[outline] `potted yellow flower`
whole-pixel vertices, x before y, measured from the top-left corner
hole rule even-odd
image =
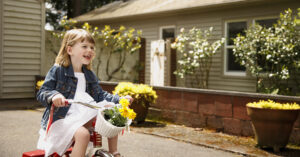
[[[113,92],[113,94],[118,94],[119,96],[123,96],[130,95],[134,100],[130,106],[130,108],[134,110],[137,114],[135,120],[138,123],[144,122],[148,112],[148,109],[151,103],[155,103],[155,101],[157,98],[156,92],[150,86],[143,84],[135,84],[128,82],[122,82],[118,84]]]
[[[136,116],[136,114],[133,110],[129,108],[129,104],[130,104],[128,100],[123,98],[119,100],[120,105],[118,105],[112,108],[108,109],[100,110],[97,116],[97,118],[95,126],[95,131],[96,131],[100,134],[105,137],[113,137],[120,133],[120,132],[125,130],[126,126],[128,128],[130,125],[132,121]]]
[[[280,148],[284,148],[287,145],[294,123],[298,116],[300,107],[297,103],[281,103],[275,102],[271,100],[266,101],[261,99],[259,102],[253,102],[246,104],[247,112],[251,119],[255,135],[255,139],[259,147],[272,147],[275,152],[279,152]]]

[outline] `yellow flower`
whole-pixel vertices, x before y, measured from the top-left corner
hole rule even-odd
[[[41,80],[37,82],[36,85],[36,89],[40,89],[44,82],[44,80]]]
[[[261,101],[257,102],[248,103],[247,106],[261,108],[278,109],[300,109],[300,106],[296,103],[287,103],[283,104],[276,102],[275,102],[271,100],[266,101],[264,100],[259,100]]]
[[[124,26],[120,26],[119,30],[122,31],[126,29]]]
[[[128,112],[129,110],[128,118],[133,120],[134,118],[135,120],[136,114],[133,109],[129,109]]]
[[[119,108],[119,111],[122,116],[126,118],[127,116],[128,118],[129,112],[128,108]]]
[[[129,106],[129,102],[128,99],[123,98],[121,99],[120,99],[119,103],[121,104],[123,108],[125,108]]]

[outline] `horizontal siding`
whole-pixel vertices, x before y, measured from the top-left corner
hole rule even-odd
[[[33,86],[34,83],[31,81],[29,81],[25,82],[27,81],[22,81],[18,82],[12,81],[8,82],[10,81],[7,81],[6,84],[3,85],[4,88],[8,88],[12,87],[16,88],[20,87],[24,87],[29,88],[27,87],[31,88],[35,88]]]
[[[40,48],[36,47],[4,47],[4,52],[11,53],[9,52],[14,52],[19,53],[17,52],[22,53],[27,53],[25,52],[30,53],[35,53],[40,54]]]
[[[3,93],[2,96],[2,97],[7,99],[22,98],[32,98],[34,94],[34,93],[27,91],[24,92],[24,91],[20,92],[7,93]]]
[[[6,35],[4,38],[4,40],[11,41],[20,41],[24,42],[22,41],[31,42],[40,42],[40,37],[31,36],[27,36],[11,35]]]
[[[22,66],[21,66],[17,64],[6,64],[4,68],[3,66],[3,69],[8,70],[13,70],[17,69],[24,70],[37,70],[41,69],[36,65],[38,64],[22,64]]]
[[[6,12],[2,15],[4,15],[4,17],[10,17],[17,18],[30,19],[37,20],[41,20],[41,16],[39,15],[27,13],[11,12]]]
[[[23,59],[15,58],[4,58],[4,59],[3,63],[6,64],[4,63],[15,64],[40,64],[40,60],[36,59],[25,59],[21,58]],[[5,68],[5,65],[4,66]]]
[[[38,59],[40,58],[40,54],[36,53],[32,53],[18,52],[9,52],[9,53],[6,51],[7,52],[3,54],[4,58],[19,58],[34,59]]]
[[[9,87],[7,88],[3,87],[3,93],[8,93],[12,94],[19,93],[31,93],[33,92],[33,88],[32,86],[30,87]]]
[[[4,11],[6,11],[20,13],[24,13],[29,14],[40,15],[41,13],[40,8],[25,8],[20,6],[16,6],[8,5],[4,8]]]
[[[40,42],[36,42],[24,41],[6,41],[8,40],[4,41],[4,46],[8,46],[23,47],[34,47],[39,48],[41,47]]]
[[[41,71],[41,60],[42,38],[42,26],[43,21],[42,16],[46,13],[42,13],[42,2],[35,0],[4,0],[3,11],[3,38],[2,83],[2,98],[23,98],[34,97],[34,87],[35,75],[40,75]]]
[[[41,25],[40,21],[38,20],[28,19],[18,18],[18,20],[16,20],[16,18],[9,17],[5,17],[3,21],[7,23],[11,23],[23,25],[23,24],[28,25]]]
[[[34,36],[41,37],[41,35],[40,31],[24,30],[10,29],[8,27],[4,33],[4,35],[14,35],[29,36]]]
[[[6,76],[4,79],[3,77],[3,81],[7,82],[12,81],[16,82],[25,81],[31,81],[32,83],[33,76],[25,76],[19,77],[15,75],[10,75]]]
[[[19,70],[13,69],[4,70],[6,69],[3,70],[3,75],[7,75],[20,76],[33,76],[38,75],[40,74],[40,70],[36,70],[30,69],[29,70],[17,69]]]
[[[39,31],[41,30],[41,26],[39,25],[28,25],[30,24],[24,25],[26,24],[21,25],[13,23],[4,23],[4,29],[8,29],[19,30],[26,30],[35,31]]]
[[[19,7],[26,8],[35,9],[39,9],[40,11],[41,7],[41,6],[39,2],[37,2],[37,0],[22,1],[20,0],[4,0],[4,5],[7,6]]]

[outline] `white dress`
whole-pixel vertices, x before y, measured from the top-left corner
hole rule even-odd
[[[75,133],[78,128],[82,126],[97,115],[97,110],[84,106],[80,104],[73,103],[69,109],[67,113],[65,118],[55,121],[51,126],[49,130],[47,136],[45,130],[41,129],[40,132],[40,137],[38,143],[38,149],[45,150],[45,156],[49,156],[55,152],[61,156],[63,155],[65,151],[69,148],[73,141],[72,140]],[[75,77],[77,77],[78,81],[75,95],[74,99],[79,101],[88,102],[94,101],[90,95],[86,93],[86,81],[83,73],[75,73]]]

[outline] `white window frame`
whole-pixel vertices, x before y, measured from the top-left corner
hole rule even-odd
[[[227,68],[228,57],[227,52],[228,54],[227,50],[230,48],[231,48],[235,47],[233,45],[229,45],[228,47],[227,43],[227,39],[228,33],[227,29],[228,23],[235,22],[246,22],[247,28],[248,26],[248,20],[246,19],[239,19],[235,20],[229,20],[225,21],[225,25],[224,29],[225,33],[224,31],[225,36],[224,51],[224,59],[223,72],[225,76],[240,76],[245,77],[246,75],[246,71],[243,72],[239,71],[227,71],[228,67]]]
[[[170,25],[166,26],[161,26],[159,29],[159,39],[164,39],[162,38],[163,34],[161,33],[163,33],[163,29],[172,28],[174,28],[174,38],[176,38],[176,26],[174,25]]]

